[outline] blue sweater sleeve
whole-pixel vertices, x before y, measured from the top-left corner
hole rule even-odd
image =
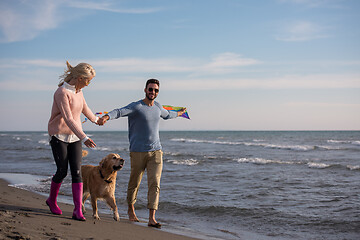
[[[164,109],[160,103],[156,102],[155,103],[159,108],[161,112],[161,117],[165,120],[176,118],[178,116],[176,111],[171,111]]]
[[[133,102],[126,106],[121,108],[115,109],[108,113],[107,115],[109,116],[109,120],[118,119],[116,118],[125,117],[131,115],[134,111],[136,103],[137,102]]]

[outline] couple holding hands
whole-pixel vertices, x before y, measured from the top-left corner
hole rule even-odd
[[[166,110],[155,100],[159,93],[160,82],[156,79],[148,79],[145,86],[145,98],[131,103],[124,107],[115,109],[100,118],[95,115],[87,105],[81,89],[89,85],[96,73],[93,67],[85,62],[73,67],[67,62],[67,69],[63,75],[57,89],[54,94],[51,116],[48,125],[48,131],[50,138],[50,143],[57,168],[56,172],[52,179],[49,197],[46,202],[52,213],[60,215],[61,211],[57,204],[57,197],[62,181],[66,177],[69,164],[72,178],[72,189],[74,205],[73,219],[83,221],[87,220],[83,215],[81,206],[83,189],[81,173],[82,149],[82,143],[91,148],[96,147],[96,143],[83,132],[80,118],[81,112],[92,122],[98,125],[104,125],[107,121],[123,117],[128,117],[128,125],[130,148],[131,172],[127,192],[128,213],[130,221],[139,221],[135,213],[134,205],[136,201],[138,189],[145,169],[147,169],[148,181],[148,199],[149,219],[148,226],[160,228],[161,224],[156,221],[155,213],[158,208],[161,176],[163,163],[162,156],[163,154],[159,136],[159,125],[160,119],[171,119],[182,115],[186,111],[186,107],[178,112]]]

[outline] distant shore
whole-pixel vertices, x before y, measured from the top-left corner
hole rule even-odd
[[[135,224],[125,219],[121,219],[119,223],[115,221],[109,216],[101,216],[101,221],[96,221],[92,219],[90,209],[85,215],[88,221],[82,222],[71,219],[73,206],[68,204],[58,203],[64,214],[60,216],[51,214],[48,207],[45,203],[46,197],[39,195],[35,193],[9,186],[5,180],[0,179],[0,239],[101,239],[120,239],[125,240],[144,239],[165,240],[169,239],[176,240],[190,240],[194,238],[169,233],[162,230],[150,228],[144,223]]]

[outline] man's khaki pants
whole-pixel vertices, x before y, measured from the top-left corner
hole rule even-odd
[[[162,172],[163,162],[162,158],[163,152],[160,150],[150,152],[130,152],[131,168],[131,172],[129,181],[128,185],[127,196],[127,201],[129,205],[135,204],[137,197],[138,190],[143,176],[145,169],[147,169],[148,188],[148,209],[152,209],[157,210],[158,208],[160,189],[160,181]]]

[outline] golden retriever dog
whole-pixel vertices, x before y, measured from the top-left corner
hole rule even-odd
[[[118,154],[112,153],[102,159],[98,166],[88,165],[82,165],[81,167],[83,183],[83,192],[82,209],[84,213],[85,211],[84,204],[87,198],[91,195],[91,202],[93,211],[93,215],[94,219],[100,220],[100,217],[98,216],[97,201],[99,199],[105,200],[110,207],[113,211],[113,216],[116,221],[119,221],[119,216],[115,198],[115,192],[117,172],[122,168],[124,164],[124,160]]]

